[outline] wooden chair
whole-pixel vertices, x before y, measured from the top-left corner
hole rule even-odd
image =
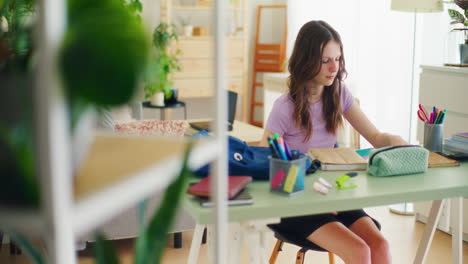
[[[296,264],[304,264],[305,254],[308,250],[327,252],[327,251],[321,248],[307,240],[302,238],[299,238],[289,234],[287,235],[281,230],[278,224],[270,224],[266,225],[274,232],[274,235],[277,240],[269,261],[270,264],[275,264],[278,255],[282,248],[283,243],[291,243],[302,248],[297,252],[296,259]],[[328,252],[329,259],[329,264],[335,264],[335,258],[334,253]]]

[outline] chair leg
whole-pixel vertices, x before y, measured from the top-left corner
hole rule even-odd
[[[275,264],[279,253],[282,249],[283,241],[282,241],[278,239],[273,250],[270,258],[269,261],[270,264]]]
[[[0,251],[1,251],[3,243],[3,233],[0,232]]]
[[[305,254],[305,252],[309,249],[302,248],[298,251],[296,259],[296,264],[304,264]]]
[[[176,232],[173,234],[174,242],[174,248],[182,248],[182,232]]]
[[[329,264],[335,264],[335,257],[333,253],[329,252],[328,251],[329,260]]]
[[[22,253],[20,248],[14,244],[11,240],[10,242],[10,255],[21,255],[21,253]]]
[[[202,244],[206,244],[207,242],[207,228],[204,228],[202,239]]]

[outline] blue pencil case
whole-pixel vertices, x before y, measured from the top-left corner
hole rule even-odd
[[[374,176],[384,176],[403,175],[427,172],[428,164],[429,151],[420,146],[414,145],[405,145],[403,146],[396,146],[380,148],[372,150],[369,156],[368,173]]]

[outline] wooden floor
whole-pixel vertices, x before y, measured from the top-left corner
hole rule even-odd
[[[394,264],[411,264],[423,230],[424,225],[414,221],[414,217],[396,215],[389,212],[388,207],[384,207],[377,207],[368,209],[367,212],[380,221],[383,227],[382,231],[390,244]],[[442,263],[447,264],[451,263],[451,236],[437,230],[426,264],[438,264]],[[170,248],[168,240],[168,248],[166,249],[162,263],[165,264],[180,264],[185,263],[188,255],[192,234],[190,231],[183,234],[183,248],[179,249]],[[133,255],[133,239],[116,241],[114,242],[120,252],[121,264],[128,264],[132,263]],[[293,264],[298,247],[290,245],[285,245],[277,260],[276,264]],[[0,254],[0,264],[30,264],[24,256],[14,257],[9,256],[8,252],[8,248],[5,244]],[[310,264],[328,264],[327,254],[319,252],[308,252],[305,259],[305,263]],[[79,264],[93,264],[91,245],[87,249],[79,253]],[[202,245],[200,256],[198,263],[211,263],[208,257],[207,249],[207,245]],[[468,264],[468,245],[465,241],[463,246],[464,264]],[[248,250],[243,247],[241,259],[241,263],[248,263]],[[275,240],[271,235],[270,247],[273,247]],[[343,263],[340,259],[337,264]]]

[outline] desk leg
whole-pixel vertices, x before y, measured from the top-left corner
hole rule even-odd
[[[229,226],[230,235],[228,253],[229,258],[228,260],[230,264],[239,264],[240,262],[241,246],[241,227],[239,223],[230,223]]]
[[[452,264],[462,264],[463,262],[462,246],[463,224],[463,215],[462,211],[463,205],[463,197],[457,197],[452,199],[453,212],[452,240]]]
[[[200,248],[204,230],[206,226],[200,224],[196,224],[194,232],[187,262],[189,264],[196,264],[198,260]]]
[[[266,225],[270,223],[277,223],[281,220],[273,217],[272,219],[268,219],[249,221],[242,223],[243,236],[244,236],[249,248],[250,262],[252,264],[265,264],[269,263],[268,258],[269,249],[268,240],[271,231]]]
[[[428,250],[433,238],[434,233],[440,216],[444,200],[433,200],[432,205],[426,225],[424,229],[424,232],[422,237],[413,263],[416,264],[420,264],[424,263],[425,259],[427,256]]]

